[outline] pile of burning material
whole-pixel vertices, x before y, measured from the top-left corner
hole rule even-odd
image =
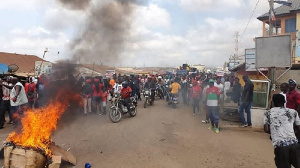
[[[24,117],[21,118],[21,127],[10,134],[9,135],[3,149],[4,151],[4,155],[5,167],[10,168],[42,168],[44,167],[55,168],[60,166],[61,160],[68,162],[74,165],[76,164],[76,159],[73,155],[59,147],[54,144],[51,139],[51,135],[56,128],[57,122],[63,113],[67,110],[69,103],[80,100],[80,96],[70,91],[64,90],[58,93],[55,100],[51,102],[46,106],[42,108],[34,110],[29,110],[24,113]]]

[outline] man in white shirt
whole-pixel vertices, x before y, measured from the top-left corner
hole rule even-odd
[[[24,86],[19,82],[18,78],[14,77],[13,77],[11,81],[13,86],[10,93],[10,97],[11,113],[12,115],[17,114],[18,116],[18,118],[14,118],[13,119],[14,124],[18,125],[20,121],[17,119],[23,116],[25,111],[27,108],[27,106],[28,100],[26,95]],[[8,88],[12,88],[6,85],[2,85]]]
[[[283,95],[279,94],[274,94],[272,99],[275,106],[264,114],[264,128],[265,132],[270,133],[272,141],[274,148],[275,159],[275,163],[278,168],[285,168],[293,166],[297,168],[300,167],[300,145],[298,144],[298,140],[295,134],[294,129],[294,125],[300,130],[300,120],[297,112],[293,109],[286,108],[284,107],[285,99]]]

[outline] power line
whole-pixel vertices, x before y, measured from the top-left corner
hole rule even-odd
[[[240,43],[246,31],[253,16],[257,8],[260,1],[261,0],[258,0],[252,13],[245,28],[241,36],[240,41]]]

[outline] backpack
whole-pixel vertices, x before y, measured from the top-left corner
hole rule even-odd
[[[28,99],[34,99],[34,89],[32,85],[30,83],[28,86],[28,91],[27,95]]]

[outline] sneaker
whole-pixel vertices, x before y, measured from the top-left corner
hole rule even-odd
[[[238,127],[247,127],[249,125],[245,124],[242,124]]]
[[[207,120],[202,120],[202,123],[207,124],[210,122]]]
[[[219,128],[215,128],[215,132],[217,135],[220,131]]]
[[[210,130],[214,130],[216,128],[212,126],[211,126],[207,129]]]
[[[249,128],[252,128],[252,125],[248,125]]]
[[[193,113],[193,117],[195,114],[196,113]]]

